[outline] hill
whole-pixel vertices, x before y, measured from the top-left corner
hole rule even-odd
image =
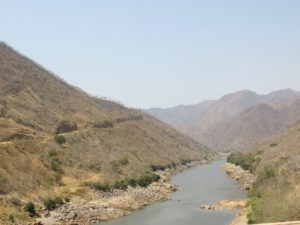
[[[300,93],[289,89],[281,90],[265,95],[259,95],[251,91],[246,90],[226,95],[219,100],[215,101],[207,101],[197,105],[181,106],[168,109],[151,109],[147,110],[148,113],[164,121],[191,137],[208,146],[209,148],[217,150],[227,150],[238,149],[250,144],[254,144],[260,138],[268,137],[289,125],[297,119],[300,119],[298,112],[296,100],[300,98]],[[290,106],[293,102],[295,102],[294,106]],[[287,107],[286,110],[278,108],[282,108]]]
[[[257,179],[253,186],[253,187],[248,196],[249,213],[248,217],[251,223],[259,223],[276,222],[296,220],[300,219],[300,162],[300,120],[287,129],[278,134],[273,137],[266,140],[242,153],[235,153],[231,155],[231,161],[234,157],[234,163],[240,164],[243,168],[249,168],[253,173],[257,175]]]
[[[212,155],[208,149],[194,140],[183,135],[169,126],[141,111],[130,109],[113,102],[92,97],[79,89],[68,84],[61,79],[28,58],[20,54],[4,43],[0,43],[0,185],[0,194],[7,196],[16,195],[20,198],[27,200],[39,201],[45,197],[63,193],[76,194],[86,191],[85,183],[93,181],[109,182],[127,177],[137,177],[149,171],[150,165],[167,165],[173,163],[179,164],[184,160],[198,160],[206,158]]]

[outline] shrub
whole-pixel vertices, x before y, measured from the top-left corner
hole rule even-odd
[[[0,174],[0,194],[4,194],[8,191],[7,184],[7,180],[4,176]]]
[[[120,168],[120,164],[116,161],[112,161],[111,163],[112,171],[115,173],[121,174],[122,172],[122,170]]]
[[[52,170],[55,171],[59,171],[60,169],[60,162],[58,158],[53,158],[51,161],[50,165]]]
[[[236,153],[231,153],[227,158],[227,162],[234,164],[241,167],[245,170],[250,170],[250,172],[253,172],[256,167],[261,160],[260,156],[259,158],[259,153],[243,153],[240,152]]]
[[[121,166],[125,166],[129,164],[129,160],[127,156],[126,156],[122,158],[118,161]]]
[[[112,128],[113,127],[113,123],[108,121],[105,121],[101,122],[97,122],[93,124],[93,128]]]
[[[192,160],[188,159],[182,159],[181,162],[182,165],[186,165],[192,162]]]
[[[50,158],[56,156],[58,155],[56,154],[58,154],[56,150],[52,149],[48,151],[48,157]]]
[[[64,201],[66,202],[70,202],[70,198],[66,196],[65,198],[64,196]]]
[[[15,223],[15,220],[14,215],[9,215],[9,220],[13,223]]]
[[[21,200],[17,197],[11,197],[10,201],[13,205],[17,206],[21,206],[22,204]]]
[[[52,210],[56,209],[59,205],[63,205],[63,200],[60,198],[58,197],[54,199],[50,198],[48,198],[44,200],[44,205],[47,210]]]
[[[136,179],[131,178],[131,179],[128,180],[128,184],[132,187],[136,187],[138,183]]]
[[[149,186],[152,182],[157,182],[160,178],[160,176],[156,174],[152,173],[149,173],[145,175],[139,178],[141,179],[138,179],[137,184],[141,187],[145,187]]]
[[[267,179],[275,177],[275,171],[270,167],[265,167],[264,170],[264,174],[262,179]]]
[[[137,182],[140,187],[146,187],[150,185],[151,183],[151,181],[148,176],[142,176]]]
[[[275,147],[279,145],[276,143],[272,143],[271,142],[270,147]]]
[[[61,135],[55,135],[55,142],[60,145],[64,144],[66,141],[65,137]]]
[[[125,190],[127,190],[128,186],[128,183],[124,180],[120,180],[122,181],[116,181],[113,186],[114,189]]]
[[[107,184],[99,183],[93,182],[95,183],[87,183],[87,187],[88,185],[89,187],[99,191],[108,192],[112,191],[111,190],[111,189],[110,185],[106,183]]]
[[[166,167],[167,166],[157,165],[152,165],[150,166],[151,170],[155,172],[156,171],[165,171]]]
[[[29,202],[25,205],[24,210],[24,211],[28,213],[32,216],[36,214],[35,205],[31,202]]]
[[[65,133],[72,132],[78,129],[77,124],[66,120],[65,121],[61,121],[57,128],[56,127],[56,132],[55,132],[56,134]]]

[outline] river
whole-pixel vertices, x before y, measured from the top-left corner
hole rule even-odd
[[[210,164],[201,166],[179,174],[172,177],[172,183],[179,185],[182,190],[171,195],[171,199],[169,201],[158,203],[148,206],[141,210],[134,212],[128,216],[117,219],[112,221],[100,223],[99,225],[227,225],[232,221],[236,213],[236,210],[226,210],[214,211],[202,210],[198,207],[203,204],[207,204],[214,203],[220,200],[246,198],[246,192],[239,189],[239,185],[236,181],[229,178],[227,176],[221,169],[225,162],[223,161],[218,161]]]

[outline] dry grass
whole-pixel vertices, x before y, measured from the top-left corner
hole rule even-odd
[[[151,164],[168,164],[172,162],[179,162],[183,159],[202,159],[211,155],[207,148],[199,144],[193,140],[180,134],[165,124],[140,111],[126,108],[116,103],[109,101],[92,97],[80,90],[67,84],[27,58],[22,56],[4,44],[0,44],[0,191],[7,195],[11,193],[18,193],[21,198],[27,201],[31,200],[39,203],[44,197],[60,195],[85,195],[89,190],[81,184],[87,181],[94,181],[98,179],[102,181],[110,181],[126,177],[138,176],[148,170]],[[55,134],[61,126],[63,120],[65,124],[71,124],[73,129],[64,129],[69,133],[62,133],[66,140],[64,144],[57,144],[54,139]],[[128,164],[121,166],[118,173],[112,169],[111,162],[119,160],[124,157],[128,158]]]
[[[298,130],[300,123],[299,122],[281,134],[260,145],[259,145],[254,149],[260,153],[261,162],[257,166],[254,172],[258,175],[258,181],[254,184],[254,188],[250,193],[251,200],[250,200],[252,211],[250,216],[254,223],[273,222],[296,220],[300,220],[300,162],[299,158],[300,154],[300,133]],[[276,142],[276,146],[271,144]]]

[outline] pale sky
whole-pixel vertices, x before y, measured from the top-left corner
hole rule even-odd
[[[300,1],[294,0],[146,0],[48,0],[41,1],[33,0],[0,0],[0,39],[41,64],[67,81],[93,95],[102,96],[119,101],[127,106],[139,108],[160,107],[168,107],[177,105],[198,103],[203,100],[218,98],[225,94],[243,89],[250,89],[259,93],[265,93],[278,89],[287,88],[300,89]]]

